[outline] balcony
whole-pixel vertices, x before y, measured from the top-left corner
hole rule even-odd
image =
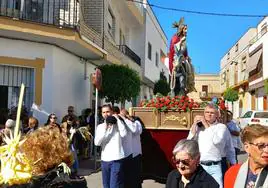
[[[137,64],[140,66],[141,64],[141,60],[139,56],[134,52],[126,45],[118,45],[120,51],[131,59]]]
[[[248,80],[249,82],[253,82],[253,81],[258,79],[261,78],[262,78],[263,74],[263,72],[262,71],[258,72],[256,71],[258,70],[253,70],[252,72],[251,70]]]
[[[201,100],[210,100],[214,97],[218,97],[217,98],[221,97],[221,93],[220,92],[218,93],[212,93],[208,92],[210,93],[203,91],[201,92],[199,92],[199,96]]]
[[[75,28],[77,26],[79,18],[79,0],[67,0],[69,1],[63,0],[26,0],[22,1],[18,0],[0,0],[0,16],[10,17],[14,19],[23,20],[40,23],[45,24],[53,25],[63,27]]]

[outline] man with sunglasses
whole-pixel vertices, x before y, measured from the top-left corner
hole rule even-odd
[[[255,124],[256,125],[251,125],[244,128],[241,134],[241,138],[244,145],[244,148],[248,155],[248,159],[245,163],[236,165],[231,167],[226,173],[224,180],[225,188],[245,188],[243,187],[250,188],[268,188],[268,127]]]
[[[78,119],[76,115],[74,113],[74,107],[72,106],[68,106],[68,111],[67,109],[68,114],[63,117],[62,122],[62,123],[66,122],[68,117],[72,117],[74,120],[75,121]]]

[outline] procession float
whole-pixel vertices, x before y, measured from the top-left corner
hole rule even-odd
[[[172,151],[174,147],[179,140],[187,137],[194,118],[197,115],[203,115],[204,110],[202,104],[196,102],[187,96],[188,93],[195,92],[194,73],[194,69],[188,54],[186,42],[187,27],[184,23],[184,19],[182,17],[179,22],[174,22],[173,27],[178,29],[172,38],[170,43],[169,56],[170,84],[171,93],[167,96],[162,96],[156,95],[152,100],[143,100],[138,107],[134,107],[130,109],[131,114],[140,118],[144,127],[141,137],[142,149],[143,154],[142,163],[142,178],[144,179],[151,178],[164,183],[168,174],[175,166],[172,162]],[[212,101],[223,110],[225,109],[224,101],[216,98]]]

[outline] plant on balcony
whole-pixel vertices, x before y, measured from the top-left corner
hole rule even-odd
[[[138,106],[143,107],[152,107],[159,111],[164,112],[169,111],[167,110],[176,111],[189,111],[193,109],[194,108],[198,108],[199,106],[199,104],[192,99],[187,96],[176,96],[174,97],[157,95],[156,97],[150,100],[145,100],[141,101],[140,105]]]
[[[264,86],[265,94],[268,95],[268,80],[267,78],[264,82]]]
[[[140,83],[141,83],[139,75],[135,70],[131,69],[127,66],[123,65],[117,65],[114,64],[110,65],[103,65],[98,68],[102,71],[102,88],[99,93],[100,97],[105,99],[107,103],[108,102],[111,102],[112,104],[121,102],[124,106],[125,101],[130,101],[134,98],[138,96],[140,91]]]

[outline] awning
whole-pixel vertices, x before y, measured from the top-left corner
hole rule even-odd
[[[249,73],[253,70],[256,69],[257,65],[259,61],[263,51],[262,48],[256,52],[251,56],[250,55],[248,63],[247,66],[248,64],[247,68],[247,72]]]
[[[250,83],[248,90],[249,91],[251,91],[259,88],[264,87],[264,81],[261,77],[260,81],[257,82],[251,85]]]

